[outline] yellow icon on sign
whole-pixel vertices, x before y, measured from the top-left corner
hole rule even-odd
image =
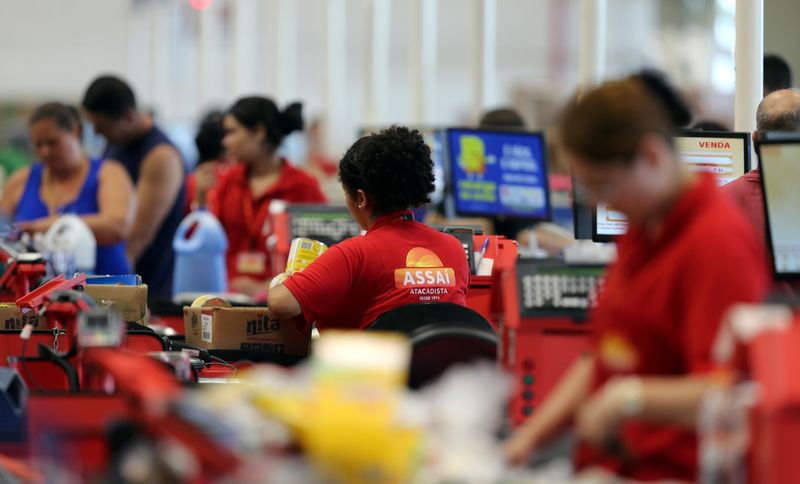
[[[482,139],[476,136],[463,136],[459,139],[461,151],[461,167],[469,174],[483,175],[485,173],[486,163],[485,147]]]

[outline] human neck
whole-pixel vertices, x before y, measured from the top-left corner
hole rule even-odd
[[[140,113],[136,112],[134,115],[134,119],[132,128],[130,133],[129,142],[137,139],[145,135],[153,126],[153,121],[151,117],[144,115]]]
[[[250,167],[250,177],[256,177],[269,175],[280,171],[281,167],[281,160],[275,153],[269,154],[265,153],[257,158]]]
[[[680,200],[685,192],[696,180],[696,175],[688,170],[681,168],[676,174],[677,182],[673,184],[672,189],[668,191],[659,206],[655,216],[644,226],[644,231],[647,236],[652,239],[657,239],[661,234],[665,223],[670,213]]]
[[[364,218],[365,223],[361,225],[363,226],[361,227],[365,227],[365,230],[371,230],[375,223],[379,217],[377,217],[371,214],[367,214]]]
[[[50,180],[58,182],[66,181],[83,172],[87,161],[85,158],[81,158],[80,160],[63,167],[57,168],[50,166],[45,166],[45,171]]]

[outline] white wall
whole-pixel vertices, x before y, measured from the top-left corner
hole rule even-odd
[[[127,23],[127,0],[95,0],[73,1],[45,0],[3,1],[0,17],[0,92],[1,100],[39,100],[52,98],[79,99],[80,93],[92,77],[101,72],[122,72],[126,71]]]
[[[119,72],[130,80],[142,104],[155,107],[159,117],[167,122],[192,121],[210,107],[226,107],[238,96],[259,92],[276,97],[280,105],[299,98],[305,103],[307,116],[324,115],[325,100],[324,55],[326,0],[295,0],[298,20],[295,43],[296,89],[278,93],[280,70],[275,20],[277,7],[288,0],[217,0],[209,12],[192,11],[187,0],[27,0],[5,3],[0,22],[0,103],[37,102],[54,97],[77,102],[91,78],[103,72]],[[509,104],[520,87],[568,94],[577,81],[577,0],[497,0],[497,81],[496,104]],[[436,97],[431,124],[457,124],[474,122],[470,115],[474,56],[473,45],[477,0],[439,0]],[[663,66],[663,43],[658,31],[658,0],[609,0],[608,76],[622,75],[645,64]],[[346,0],[346,109],[336,117],[344,125],[329,150],[335,154],[346,148],[367,118],[370,0]],[[411,76],[413,17],[411,0],[392,0],[390,83],[385,115],[379,122],[415,123]]]

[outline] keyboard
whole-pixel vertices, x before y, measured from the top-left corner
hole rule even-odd
[[[564,264],[564,262],[534,259],[520,259],[517,266],[518,282],[522,315],[540,316],[543,312],[552,313],[584,313],[596,305],[598,295],[602,288],[605,270],[605,266]]]
[[[299,237],[307,238],[320,241],[329,246],[360,234],[360,228],[358,224],[350,215],[345,207],[311,206],[293,205],[288,208],[289,215],[290,233],[292,239]]]

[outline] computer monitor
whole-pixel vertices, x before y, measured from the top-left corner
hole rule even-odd
[[[572,203],[573,225],[574,236],[576,240],[591,240],[593,235],[594,211],[594,207],[590,203],[583,187],[576,183],[573,177],[572,182]]]
[[[329,246],[333,245],[351,237],[358,236],[360,232],[359,224],[354,220],[345,206],[335,206],[312,204],[292,204],[287,207],[289,226],[289,234],[290,240],[299,237],[317,240]]]
[[[445,150],[455,211],[459,216],[503,216],[511,218],[538,220],[549,220],[551,212],[547,171],[545,141],[542,133],[516,131],[484,130],[461,128],[449,128],[445,136]]]
[[[698,172],[706,172],[715,174],[719,187],[743,175],[750,170],[751,163],[750,156],[751,151],[750,144],[750,133],[685,131],[675,138],[675,147],[681,161],[693,171]],[[605,204],[598,204],[594,211],[594,215],[592,239],[598,242],[608,242],[627,231],[628,224],[624,214]]]
[[[425,142],[431,150],[431,156],[434,167],[434,191],[430,194],[431,202],[434,205],[442,202],[445,196],[446,191],[447,176],[445,164],[443,160],[443,129],[431,126],[422,126],[406,125],[410,129],[415,129],[419,131]],[[358,138],[366,136],[372,133],[377,133],[390,126],[362,126],[358,131]]]
[[[760,142],[760,164],[766,222],[767,239],[772,258],[773,271],[777,279],[800,279],[800,223],[798,223],[798,209],[800,205],[800,191],[797,187],[800,183],[800,136],[796,136],[792,139],[769,140]]]

